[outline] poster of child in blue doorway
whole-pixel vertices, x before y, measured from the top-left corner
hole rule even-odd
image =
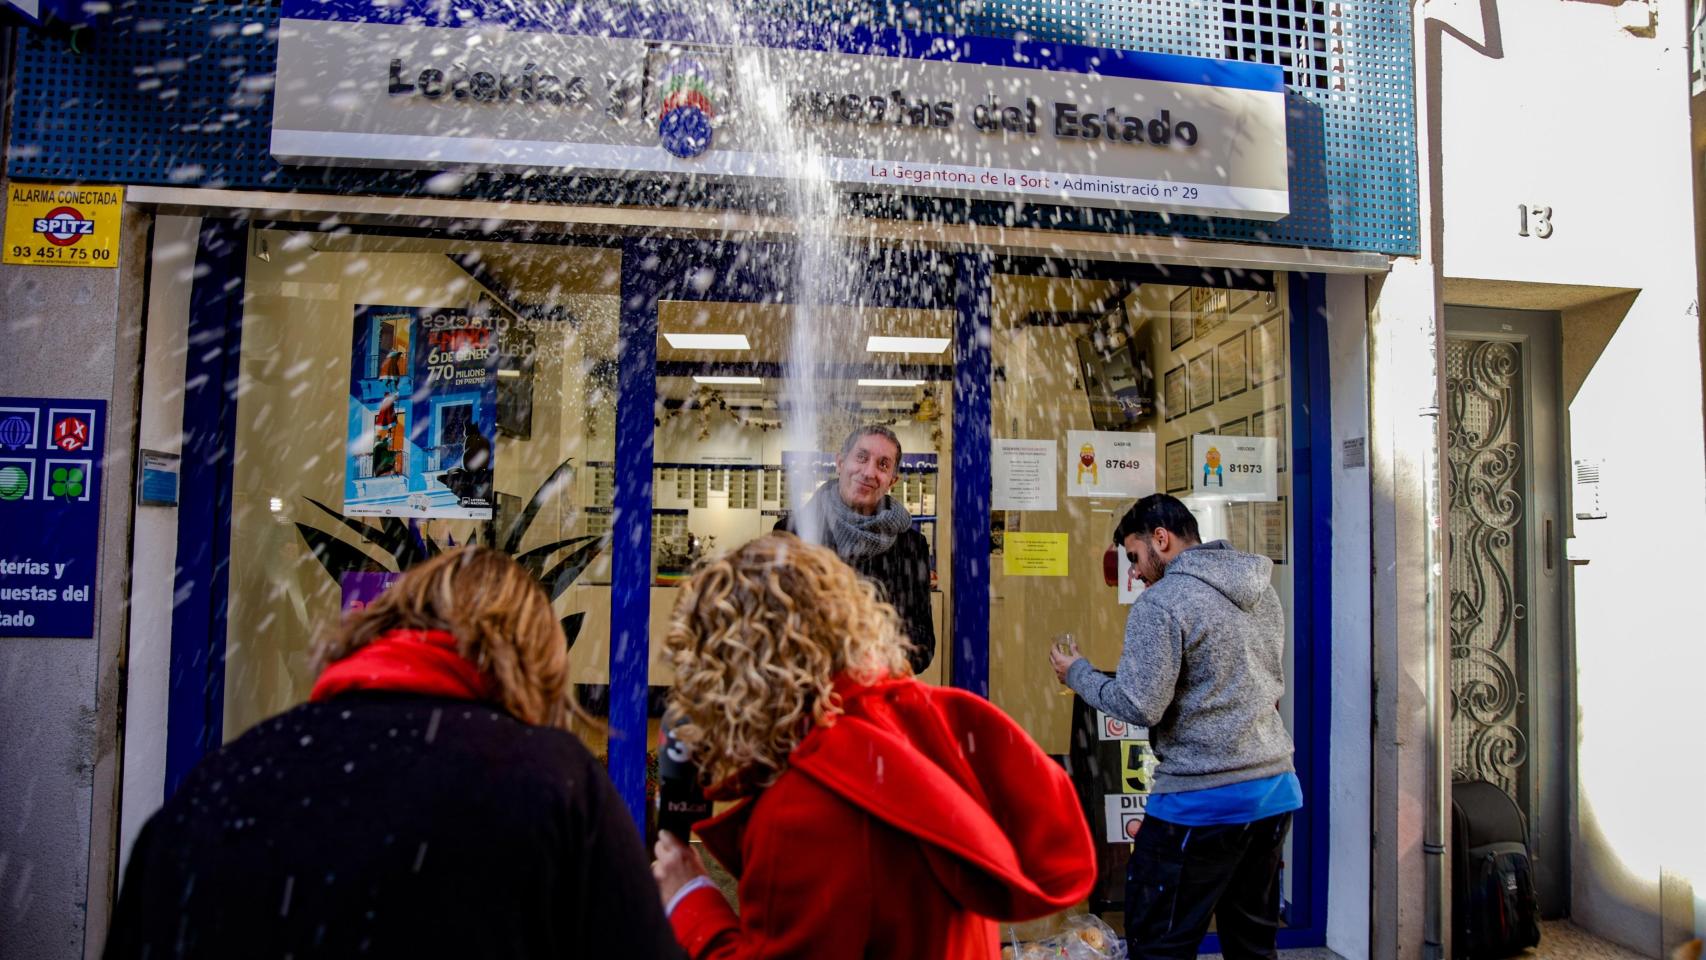
[[[359,305],[355,307],[347,436],[344,512],[350,516],[368,515],[481,519],[491,518],[496,406],[494,331],[490,321],[459,308]]]

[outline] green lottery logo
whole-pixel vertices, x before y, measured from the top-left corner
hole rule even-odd
[[[85,476],[82,468],[70,466],[56,466],[51,470],[49,491],[54,498],[82,498],[85,487]]]
[[[14,501],[22,499],[28,495],[30,487],[30,476],[25,468],[16,464],[7,464],[0,467],[0,501]]]

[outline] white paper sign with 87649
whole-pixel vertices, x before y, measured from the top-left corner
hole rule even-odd
[[[1070,430],[1065,453],[1067,495],[1073,497],[1135,499],[1154,493],[1156,489],[1156,439],[1154,433]]]

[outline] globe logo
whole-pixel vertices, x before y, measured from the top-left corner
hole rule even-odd
[[[30,444],[32,431],[30,422],[23,417],[16,415],[11,415],[0,421],[0,445],[10,449],[22,449]]]
[[[15,465],[0,466],[0,501],[13,501],[21,499],[28,494],[29,487],[29,475],[22,467]]]
[[[711,94],[711,73],[704,65],[690,58],[679,58],[663,68],[658,79],[660,93],[659,132],[662,146],[673,155],[686,160],[696,157],[708,150],[712,140],[715,109]]]

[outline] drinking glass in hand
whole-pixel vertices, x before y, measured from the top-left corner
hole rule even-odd
[[[1056,635],[1053,641],[1054,648],[1065,657],[1076,657],[1080,655],[1076,644],[1075,635],[1069,632]],[[1057,696],[1070,696],[1075,692],[1069,687],[1062,684],[1057,692]]]

